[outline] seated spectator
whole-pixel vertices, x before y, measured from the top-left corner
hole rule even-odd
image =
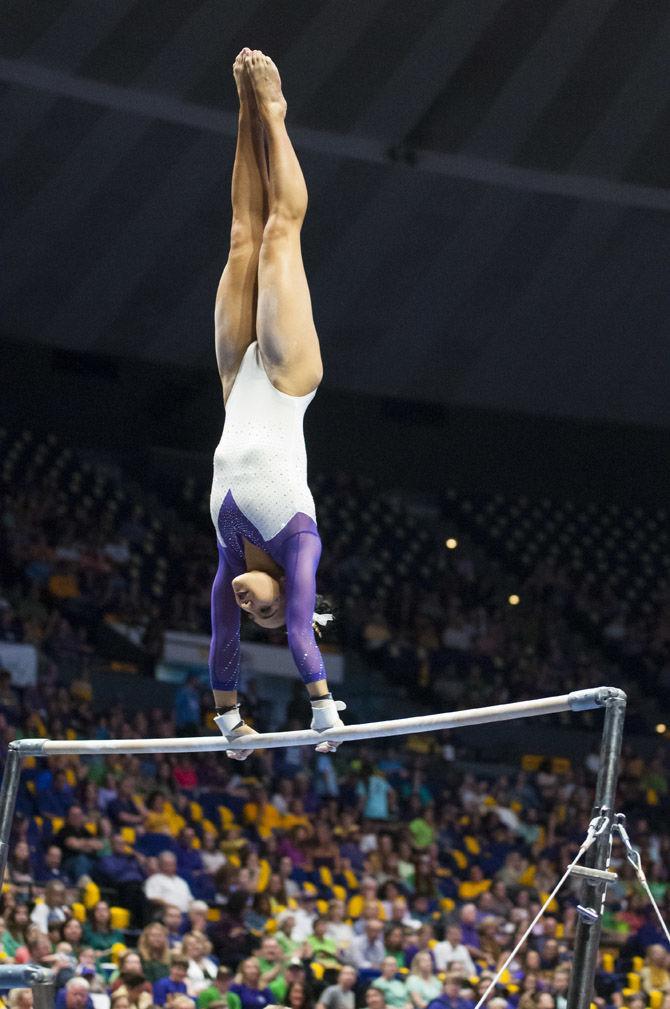
[[[167,904],[162,911],[160,919],[167,931],[168,944],[171,949],[181,943],[182,936],[184,933],[184,917],[180,909],[173,904]],[[193,901],[190,906],[197,902]]]
[[[358,970],[365,969],[379,970],[385,955],[385,950],[383,936],[383,923],[375,919],[371,919],[366,922],[364,934],[354,938],[346,954],[347,961]]]
[[[441,993],[428,1003],[428,1009],[471,1009],[472,1003],[470,999],[461,995],[461,984],[459,979],[453,974],[447,974],[444,980]]]
[[[42,903],[36,903],[30,915],[30,920],[44,935],[48,933],[50,921],[60,924],[70,917],[70,910],[66,902],[66,892],[65,887],[61,881],[53,880],[46,885],[44,892],[44,899]]]
[[[289,984],[284,1002],[288,1009],[312,1009],[313,1002],[305,981],[294,981]]]
[[[355,1009],[356,1002],[354,989],[357,979],[357,971],[351,966],[343,966],[339,973],[337,983],[328,987],[322,992],[316,1005],[316,1009]]]
[[[147,833],[173,835],[178,828],[177,823],[180,819],[168,805],[165,794],[160,791],[154,791],[147,799],[144,820],[144,828]]]
[[[135,800],[136,782],[132,777],[123,777],[118,783],[116,797],[109,802],[106,811],[115,829],[119,830],[123,827],[138,827],[143,825],[146,813],[144,807]]]
[[[7,1002],[8,1009],[33,1009],[33,993],[31,988],[16,988],[9,991]]]
[[[313,962],[321,964],[326,972],[335,972],[332,981],[341,967],[341,962],[335,941],[326,936],[328,921],[326,917],[320,917],[315,920],[312,935],[308,936],[306,944],[310,952],[309,959]],[[332,980],[326,976],[326,981]]]
[[[36,867],[36,882],[43,885],[47,883],[51,880],[60,880],[66,887],[71,885],[72,881],[70,876],[66,873],[62,867],[63,855],[61,848],[54,844],[50,844],[47,849],[43,857]]]
[[[346,909],[344,901],[340,900],[331,900],[329,906],[325,935],[334,941],[340,957],[349,947],[354,937],[354,931],[350,922],[346,920]]]
[[[30,922],[28,907],[24,902],[10,906],[4,916],[5,927],[0,936],[0,947],[8,959],[14,959],[18,950],[27,946],[27,932]]]
[[[77,958],[83,947],[83,927],[80,921],[74,917],[70,917],[60,925],[60,938],[62,942],[68,943],[71,948],[71,951]]]
[[[434,973],[432,959],[430,953],[426,951],[419,951],[414,957],[411,964],[410,975],[407,980],[407,992],[413,1009],[425,1009],[432,1000],[437,999],[441,992],[441,983]]]
[[[456,962],[462,963],[466,977],[471,977],[475,975],[476,971],[472,958],[466,947],[462,942],[462,936],[461,927],[457,924],[451,924],[447,926],[444,940],[435,944],[432,950],[434,961],[438,971],[446,971],[449,964]]]
[[[89,909],[86,922],[83,929],[83,943],[95,950],[98,957],[110,955],[113,945],[124,942],[124,936],[121,930],[112,928],[111,923],[111,913],[109,905],[106,901],[100,900]]]
[[[316,907],[316,895],[304,889],[298,896],[298,908],[292,912],[294,922],[291,937],[294,943],[301,943],[313,933],[313,926],[317,916]]]
[[[273,1004],[273,993],[268,987],[260,987],[260,969],[258,960],[254,957],[249,957],[241,963],[239,972],[240,982],[231,984],[230,991],[237,995],[240,999],[242,1009],[265,1009],[265,1006]]]
[[[212,923],[208,933],[213,945],[214,951],[220,961],[229,965],[235,967],[243,957],[249,953],[254,944],[244,922],[244,912],[248,899],[247,895],[244,891],[238,890],[231,893],[226,906],[222,911],[219,921]]]
[[[384,994],[380,989],[373,986],[370,986],[365,993],[365,1004],[368,1009],[385,1009],[386,1005]]]
[[[218,848],[218,839],[216,834],[211,831],[205,830],[202,837],[201,857],[204,870],[208,875],[214,876],[221,867],[226,864],[226,858],[222,851]]]
[[[96,881],[113,889],[119,905],[128,908],[131,912],[133,924],[137,926],[143,919],[145,902],[143,890],[145,875],[146,858],[128,844],[120,833],[114,833],[111,839],[111,853],[100,857],[93,874]]]
[[[71,977],[62,988],[59,989],[56,995],[55,1004],[56,1009],[93,1009],[93,1001],[90,994],[90,986],[87,980],[82,977]]]
[[[273,936],[265,936],[262,941],[257,956],[261,973],[260,987],[268,987],[272,992],[276,1003],[283,1004],[285,1000],[288,984],[284,976],[285,959],[277,939]]]
[[[182,913],[186,913],[190,904],[193,900],[193,895],[187,882],[177,874],[177,860],[173,852],[165,850],[158,855],[158,871],[146,878],[144,885],[144,892],[147,899],[157,904],[171,904],[178,908]]]
[[[405,932],[401,925],[392,925],[386,929],[384,940],[385,950],[385,956],[394,958],[398,968],[406,966],[405,949]]]
[[[16,892],[24,894],[27,899],[35,882],[34,871],[29,846],[26,840],[18,840],[14,846],[8,859],[6,871],[7,881],[14,887]]]
[[[170,967],[170,949],[167,928],[160,922],[152,922],[143,929],[137,944],[137,949],[141,959],[143,973],[147,980],[153,984],[159,979],[168,975]]]
[[[394,956],[386,956],[382,962],[381,975],[372,982],[372,986],[382,993],[386,1005],[391,1009],[407,1009],[409,1002],[406,983],[398,974],[398,964]]]
[[[212,945],[203,933],[197,932],[189,932],[183,936],[180,953],[188,962],[188,966],[186,978],[187,992],[191,997],[195,997],[203,990],[216,978],[217,970],[216,962],[208,955]]]
[[[141,960],[139,954],[134,951],[129,951],[121,956],[119,967],[119,977],[111,984],[111,993],[112,999],[117,995],[122,994],[126,996],[131,1009],[148,1009],[154,1003],[152,986],[143,973]]]
[[[186,931],[195,932],[207,933],[208,925],[208,914],[209,908],[207,903],[202,900],[195,900],[189,905],[188,914],[188,919],[186,923]]]
[[[63,857],[63,869],[76,880],[85,875],[90,875],[93,869],[98,852],[103,848],[103,842],[85,825],[83,811],[80,805],[74,804],[69,807],[64,825],[53,838],[53,843],[62,849]]]
[[[210,983],[198,996],[196,1002],[197,1009],[209,1009],[216,1003],[220,1003],[230,1009],[241,1009],[241,1002],[238,995],[230,992],[230,986],[232,982],[232,972],[229,967],[222,965],[218,967],[215,978]]]
[[[655,990],[665,993],[670,992],[670,973],[668,969],[669,954],[661,944],[653,944],[648,947],[644,965],[640,973],[641,984],[644,991],[648,994]]]
[[[187,994],[186,978],[189,965],[188,957],[176,952],[171,954],[169,971],[168,975],[160,978],[153,983],[153,997],[155,1005],[164,1006],[168,1000],[172,1001],[171,996],[180,993]]]

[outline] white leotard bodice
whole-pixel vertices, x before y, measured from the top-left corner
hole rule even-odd
[[[225,495],[230,491],[239,509],[260,533],[264,540],[270,540],[300,511],[316,521],[314,501],[307,483],[307,460],[303,429],[304,414],[316,391],[299,397],[282,393],[273,386],[264,369],[257,342],[253,341],[245,352],[227,402],[224,429],[214,455],[214,470],[210,504],[211,516],[221,542],[218,518]]]

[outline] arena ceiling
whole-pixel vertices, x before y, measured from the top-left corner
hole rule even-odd
[[[662,0],[273,0],[12,0],[4,4],[0,40],[0,120],[2,124],[2,331],[7,338],[105,354],[142,357],[213,367],[211,315],[214,288],[225,258],[236,103],[229,65],[243,44],[268,50],[282,71],[293,130],[312,196],[303,245],[330,385],[419,399],[541,413],[667,425],[670,421],[669,323],[670,179],[670,7]]]

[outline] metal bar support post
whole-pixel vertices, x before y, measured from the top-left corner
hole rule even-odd
[[[22,761],[21,751],[11,742],[8,748],[0,792],[0,887],[4,880],[4,876],[9,853],[10,839],[19,787]]]
[[[626,695],[621,691],[612,691],[605,703],[605,715],[600,753],[600,764],[596,787],[594,815],[604,812],[608,819],[608,828],[601,832],[585,858],[585,863],[588,867],[603,871],[607,870],[610,855],[612,828],[614,823],[614,807],[626,707]],[[582,906],[595,910],[596,916],[592,923],[587,922],[585,915],[578,920],[575,937],[574,955],[567,1001],[567,1009],[589,1009],[592,1001],[595,975],[601,934],[601,917],[607,882],[605,877],[584,879],[581,897]]]

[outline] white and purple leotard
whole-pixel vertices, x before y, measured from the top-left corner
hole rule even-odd
[[[289,396],[274,388],[266,373],[255,341],[246,350],[227,403],[224,430],[214,455],[214,471],[210,507],[218,543],[219,564],[212,588],[211,603],[212,636],[209,659],[210,678],[213,690],[236,690],[238,685],[240,658],[240,611],[230,582],[246,570],[244,539],[266,552],[284,570],[286,624],[289,648],[305,684],[326,677],[323,662],[312,625],[316,591],[316,574],[321,552],[321,540],[317,529],[314,502],[307,483],[307,462],[303,431],[303,415],[316,392],[300,397]]]

